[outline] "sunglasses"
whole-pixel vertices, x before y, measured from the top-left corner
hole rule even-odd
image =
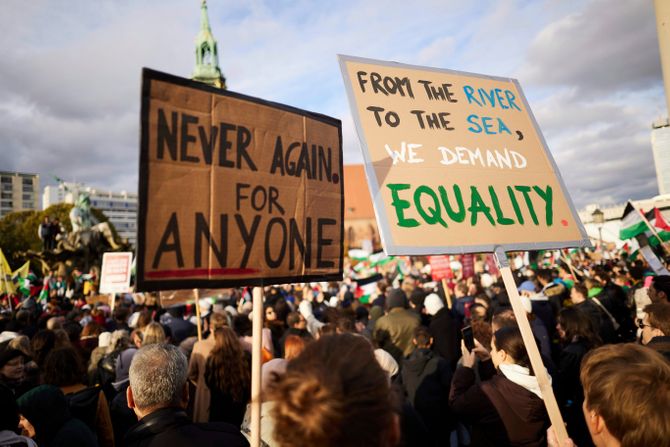
[[[644,320],[639,318],[636,320],[637,326],[639,329],[643,329],[646,327],[652,327],[649,325],[644,323],[643,321]]]

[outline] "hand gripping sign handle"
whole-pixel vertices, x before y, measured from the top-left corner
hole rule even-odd
[[[550,420],[559,442],[559,445],[563,445],[568,438],[567,431],[565,426],[555,397],[550,383],[548,374],[542,360],[525,311],[522,304],[506,253],[502,247],[496,247],[494,254],[495,260],[503,279],[519,328],[542,394],[544,403],[548,413]]]

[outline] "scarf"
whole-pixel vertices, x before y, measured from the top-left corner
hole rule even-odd
[[[531,375],[529,369],[516,364],[507,364],[503,363],[498,366],[501,373],[509,380],[519,385],[538,396],[539,398],[543,399],[537,378],[535,376]],[[551,384],[551,377],[549,377],[550,382]]]

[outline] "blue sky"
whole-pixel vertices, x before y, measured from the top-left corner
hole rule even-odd
[[[657,195],[650,139],[651,121],[666,114],[652,1],[647,0],[407,1],[208,1],[212,30],[218,41],[220,63],[231,90],[334,116],[343,121],[345,164],[363,161],[346,100],[336,53],[515,78],[520,81],[576,205],[615,203]],[[42,184],[51,183],[50,174],[102,188],[137,191],[140,74],[143,66],[189,78],[194,64],[194,41],[199,25],[199,0],[109,0],[87,1],[5,0],[0,7],[0,30],[0,169],[41,173]]]

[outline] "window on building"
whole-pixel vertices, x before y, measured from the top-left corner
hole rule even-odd
[[[33,187],[32,183],[30,184],[24,184],[23,187],[23,192],[33,192]]]
[[[12,177],[7,176],[4,176],[0,177],[0,183],[5,184],[11,184],[12,182]]]
[[[26,194],[25,192],[22,196],[22,199],[25,201],[31,201],[33,198],[32,194]]]
[[[0,197],[0,198],[5,199],[12,199],[13,197],[13,195],[11,191],[2,191]]]
[[[29,202],[25,201],[23,203],[23,208],[26,209],[34,209],[34,206],[33,202]]]
[[[12,184],[3,183],[2,186],[2,191],[12,191]]]
[[[22,180],[23,185],[31,185],[32,187],[33,182],[32,178],[28,177],[23,177]]]

